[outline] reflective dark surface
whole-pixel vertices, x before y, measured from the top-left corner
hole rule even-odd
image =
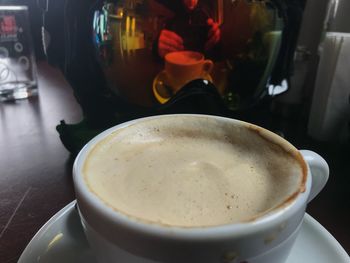
[[[94,18],[91,26],[93,30],[92,39],[94,43],[96,55],[102,68],[109,87],[115,93],[122,96],[132,103],[149,106],[157,102],[163,103],[155,96],[156,80],[158,75],[164,71],[164,55],[170,52],[181,50],[190,50],[199,52],[214,62],[214,67],[210,74],[211,79],[229,108],[235,109],[244,99],[260,95],[265,88],[279,50],[283,23],[276,7],[271,1],[221,0],[126,0],[124,1],[111,1],[107,4],[100,3],[93,6],[94,12]]]

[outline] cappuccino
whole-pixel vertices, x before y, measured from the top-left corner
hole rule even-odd
[[[183,227],[200,227],[222,225],[252,220],[292,200],[301,190],[305,176],[305,168],[298,158],[298,151],[289,145],[274,141],[267,131],[261,130],[251,125],[236,125],[205,116],[196,117],[182,116],[147,119],[117,130],[95,145],[89,153],[83,167],[83,177],[90,190],[107,205],[116,211],[140,221],[164,225]]]

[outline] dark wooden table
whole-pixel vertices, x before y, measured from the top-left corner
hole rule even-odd
[[[59,71],[42,62],[38,64],[39,76],[39,96],[11,103],[0,103],[0,263],[16,262],[27,244],[33,236],[46,221],[67,204],[74,199],[71,170],[73,161],[69,153],[60,142],[55,126],[63,119],[68,123],[76,123],[81,120],[82,114],[79,106],[73,96],[72,90],[61,75]],[[339,241],[349,254],[350,250],[350,213],[349,152],[347,148],[343,150],[324,148],[319,145],[302,141],[298,143],[298,147],[310,148],[321,152],[330,163],[331,171],[331,178],[325,190],[309,205],[308,212],[329,230]]]
[[[39,79],[39,96],[24,100],[7,103],[0,103],[0,262],[5,263],[16,262],[27,244],[36,232],[47,220],[68,203],[74,199],[71,168],[72,162],[69,152],[63,146],[55,129],[56,125],[63,119],[70,123],[80,122],[82,116],[81,110],[74,97],[72,90],[58,70],[50,67],[45,63],[38,63]]]

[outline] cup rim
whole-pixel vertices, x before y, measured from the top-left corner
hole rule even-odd
[[[201,53],[196,51],[186,50],[182,50],[184,51],[176,51],[167,53],[164,58],[165,62],[165,63],[174,65],[187,66],[191,66],[196,65],[200,63],[205,59],[204,54]],[[180,63],[173,61],[172,61],[170,57],[175,56],[180,53],[185,54],[196,54],[194,55],[198,56],[198,60],[194,61],[190,63]]]
[[[73,167],[73,178],[77,199],[78,207],[80,202],[86,204],[100,216],[103,216],[110,224],[151,236],[169,238],[169,231],[172,239],[201,240],[211,240],[227,238],[232,238],[232,232],[238,237],[252,234],[263,231],[267,228],[284,222],[304,206],[306,206],[311,187],[311,176],[309,168],[304,159],[297,149],[290,143],[276,134],[259,126],[246,122],[234,119],[223,117],[198,114],[173,114],[169,115],[160,115],[132,120],[112,127],[97,135],[84,146],[75,159]],[[286,144],[295,149],[300,155],[300,161],[304,162],[306,169],[304,176],[304,190],[299,190],[291,200],[284,200],[282,204],[257,217],[250,220],[229,224],[211,226],[193,227],[169,226],[144,221],[115,210],[110,207],[89,190],[81,175],[82,167],[85,160],[90,151],[95,144],[116,130],[126,127],[138,122],[159,118],[166,118],[180,116],[212,118],[235,123],[239,125],[248,125],[267,133],[281,143]],[[84,215],[84,211],[81,208],[81,213],[85,220],[92,226],[94,219]]]

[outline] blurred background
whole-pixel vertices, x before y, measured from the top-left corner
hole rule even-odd
[[[71,85],[86,116],[92,124],[103,127],[118,120],[110,116],[112,112],[133,112],[137,116],[160,104],[154,93],[154,80],[163,65],[153,57],[153,45],[167,16],[171,17],[176,8],[165,1],[109,1],[1,0],[0,5],[24,5],[28,7],[34,51],[37,60],[47,60],[52,65],[59,68]],[[325,111],[319,110],[312,106],[314,91],[317,84],[317,72],[323,70],[318,68],[322,55],[322,48],[328,40],[345,36],[329,36],[329,32],[347,33],[349,28],[345,10],[349,9],[347,2],[340,0],[306,0],[274,1],[219,0],[210,2],[214,11],[213,19],[220,24],[221,32],[221,54],[216,56],[215,68],[211,77],[226,106],[234,115],[247,114],[266,99],[266,95],[272,95],[273,99],[268,101],[269,111],[287,116],[294,116],[303,111],[302,117],[310,115],[312,125],[308,129],[309,134],[319,139],[329,140],[332,133],[328,128],[328,135],[318,137],[313,130],[318,130],[328,123],[327,116],[331,114],[327,108],[329,93],[323,95],[323,104],[318,103]],[[344,114],[349,108],[343,100],[341,113],[342,117],[337,118],[342,131],[341,140],[346,139],[348,132]],[[105,20],[105,32],[99,35],[100,28],[103,15]],[[91,76],[85,78],[88,70],[93,71]],[[129,22],[130,30],[126,27]]]

